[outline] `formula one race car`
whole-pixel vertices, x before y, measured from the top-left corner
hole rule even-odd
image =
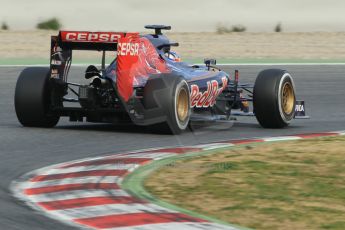
[[[239,84],[238,71],[234,71],[234,78],[218,68],[214,59],[205,60],[205,65],[190,65],[181,61],[179,57],[171,48],[179,45],[162,34],[162,30],[170,30],[171,26],[151,25],[144,28],[154,29],[156,33],[141,35],[134,33],[104,32],[61,31],[57,36],[51,36],[51,50],[50,67],[31,67],[23,70],[18,78],[15,94],[15,108],[18,119],[23,126],[44,127],[52,127],[57,124],[61,116],[67,116],[72,121],[82,121],[114,123],[132,122],[137,125],[142,125],[163,128],[177,134],[183,132],[187,128],[190,121],[203,119],[230,120],[234,111],[240,114],[254,114],[261,125],[266,128],[282,128],[288,125],[295,115],[295,108],[303,109],[300,113],[304,111],[303,104],[296,105],[294,81],[288,71],[277,69],[270,69],[260,72],[254,84]],[[85,78],[90,80],[88,84],[80,84],[69,82],[67,78],[71,64],[72,56],[72,50],[89,50],[102,51],[102,65],[98,68],[93,65],[86,67]],[[105,51],[117,52],[116,58],[106,68],[105,61]],[[253,102],[253,113],[249,112],[249,102]],[[68,106],[64,104],[74,102],[76,106]],[[68,97],[71,93],[75,97]]]

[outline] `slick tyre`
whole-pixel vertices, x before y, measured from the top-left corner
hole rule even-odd
[[[261,126],[265,128],[282,128],[288,126],[290,122],[294,117],[296,100],[295,95],[295,89],[293,80],[290,74],[286,71],[278,69],[268,69],[260,72],[256,79],[254,87],[253,96],[253,102],[254,112],[257,119]]]
[[[171,108],[170,112],[168,116],[168,124],[173,134],[178,134],[185,130],[186,130],[187,127],[190,119],[190,98],[189,89],[188,85],[186,81],[181,79],[182,78],[177,78],[175,82],[175,86],[173,92],[172,98],[170,103]]]
[[[153,132],[157,133],[166,134],[179,134],[186,130],[188,126],[190,118],[191,113],[190,102],[190,97],[189,88],[187,83],[182,77],[170,74],[166,74],[161,77],[163,83],[150,85],[147,91],[150,93],[147,93],[145,98],[146,102],[145,104],[146,106],[150,104],[154,101],[158,104],[161,109],[163,117],[165,117],[165,121],[157,124],[151,125],[150,128]],[[154,96],[155,90],[160,91],[159,96]]]
[[[19,76],[17,82],[15,92],[15,109],[17,117],[19,121],[23,126],[36,127],[54,127],[58,123],[59,119],[58,115],[54,114],[50,111],[51,101],[51,93],[49,83],[49,68],[39,67],[31,67],[23,70]]]

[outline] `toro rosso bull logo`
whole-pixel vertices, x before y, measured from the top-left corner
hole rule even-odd
[[[207,90],[204,92],[200,92],[199,87],[198,85],[192,84],[191,87],[191,107],[195,107],[200,108],[204,107],[204,108],[208,107],[212,107],[216,102],[216,100],[220,93],[226,88],[228,80],[225,76],[221,79],[222,81],[222,87],[220,88],[217,80],[208,81],[207,84]]]

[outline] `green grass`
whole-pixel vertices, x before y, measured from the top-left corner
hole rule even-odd
[[[150,177],[145,184],[147,190],[157,197],[174,205],[228,222],[256,229],[344,229],[345,207],[345,137],[330,137],[310,140],[304,140],[282,143],[256,145],[251,148],[241,147],[218,152],[214,154],[186,159],[174,162],[175,167],[164,167]]]
[[[322,228],[325,229],[340,230],[344,230],[345,228],[345,221],[338,221],[334,222],[327,224],[322,225]]]

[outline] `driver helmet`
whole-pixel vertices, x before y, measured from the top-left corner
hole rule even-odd
[[[167,58],[175,62],[181,62],[181,58],[180,57],[176,52],[172,51],[168,51],[166,54]]]

